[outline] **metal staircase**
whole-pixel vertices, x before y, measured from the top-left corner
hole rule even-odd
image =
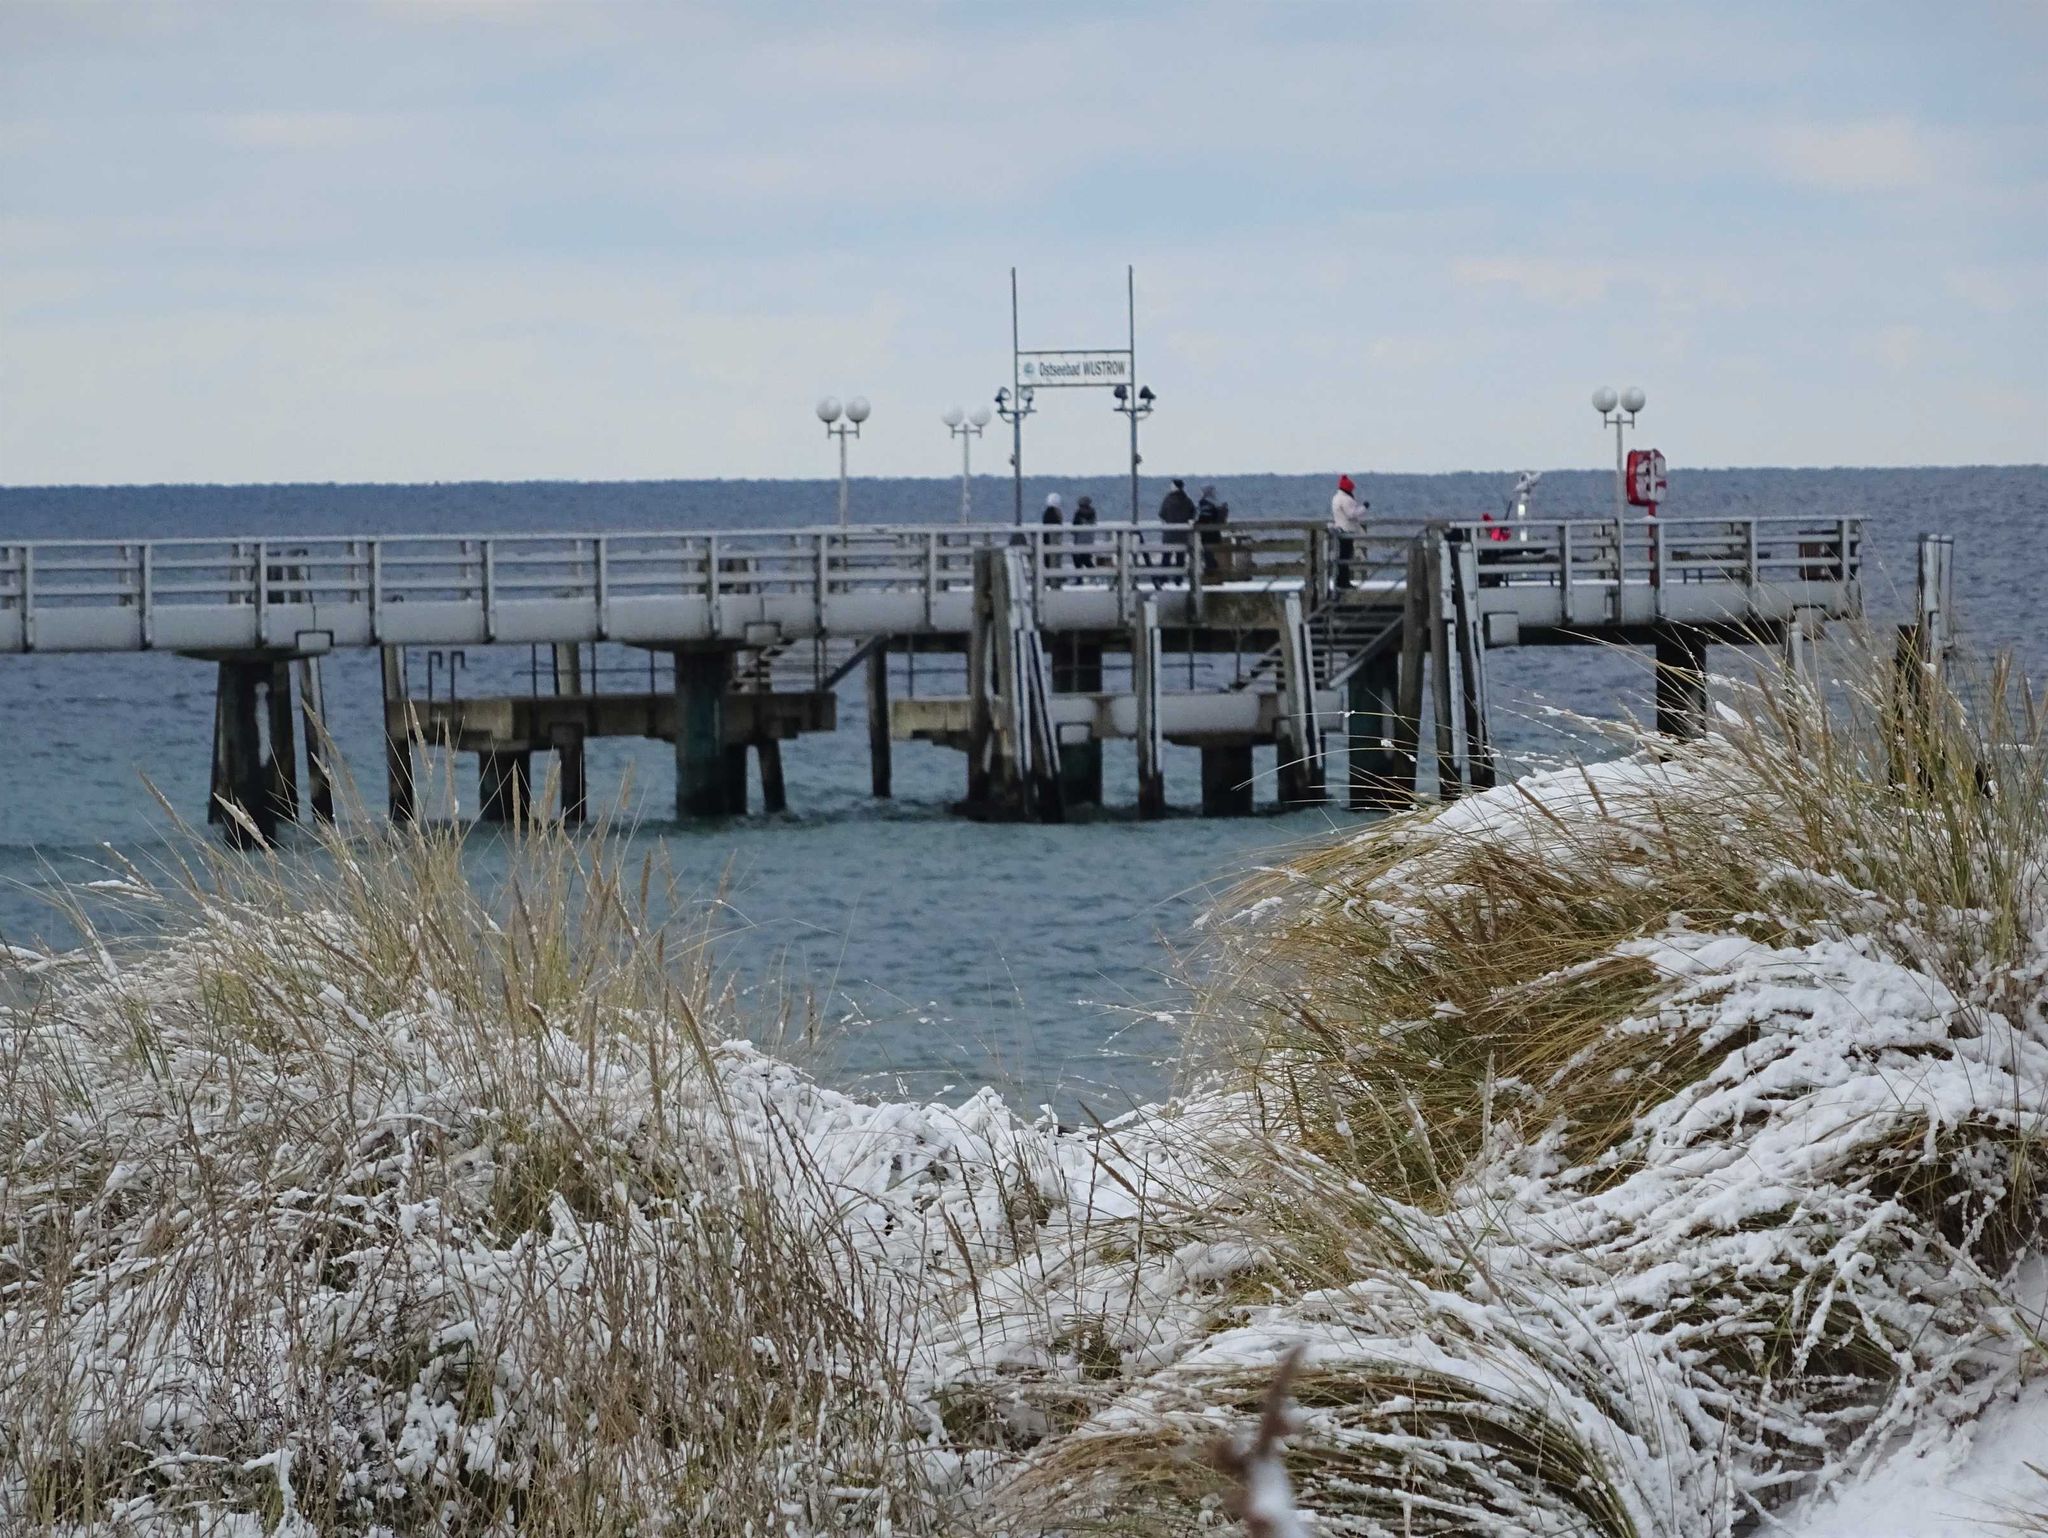
[[[1399,644],[1404,611],[1377,594],[1371,597],[1339,595],[1316,608],[1307,618],[1317,688],[1329,690],[1347,681],[1358,668]],[[1282,678],[1284,649],[1277,641],[1231,687],[1237,691],[1278,688]]]
[[[782,639],[762,647],[740,652],[735,659],[732,688],[740,692],[775,692],[796,693],[829,691],[861,665],[882,638],[829,636],[812,639]]]

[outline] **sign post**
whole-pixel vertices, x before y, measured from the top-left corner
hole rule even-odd
[[[1135,312],[1134,269],[1127,267],[1127,346],[1121,349],[1104,348],[1022,349],[1019,336],[1016,269],[1011,269],[1013,338],[1013,378],[1011,390],[997,392],[998,412],[1013,425],[1013,466],[1015,485],[1015,520],[1020,526],[1024,520],[1021,456],[1021,419],[1036,409],[1033,402],[1038,389],[1107,388],[1117,397],[1114,409],[1130,417],[1131,520],[1139,521],[1139,473],[1138,422],[1153,410],[1154,392],[1137,384],[1135,365]]]

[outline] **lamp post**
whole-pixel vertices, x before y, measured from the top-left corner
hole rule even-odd
[[[839,525],[843,530],[848,525],[848,485],[847,438],[860,436],[860,426],[871,414],[871,404],[863,397],[857,396],[848,400],[843,407],[844,422],[840,421],[843,406],[837,398],[828,396],[820,400],[815,409],[829,436],[837,437],[839,446],[839,498],[838,503]]]
[[[1019,385],[1013,395],[1010,389],[1000,387],[994,397],[997,415],[1013,426],[1013,452],[1011,457],[1014,485],[1014,523],[1021,527],[1024,520],[1021,457],[1021,436],[1023,419],[1035,411],[1033,386]]]
[[[976,406],[970,415],[956,405],[948,408],[942,415],[942,419],[949,429],[950,434],[960,440],[962,456],[961,485],[961,521],[964,525],[970,521],[971,503],[971,467],[970,456],[972,440],[981,435],[991,419],[991,414],[987,407]]]
[[[1621,575],[1625,562],[1624,549],[1626,510],[1624,425],[1633,427],[1638,413],[1646,404],[1646,393],[1639,387],[1631,386],[1619,393],[1604,385],[1593,393],[1590,403],[1601,416],[1602,426],[1613,425],[1616,437],[1616,453],[1614,486],[1617,576]]]
[[[1119,383],[1113,390],[1115,400],[1113,410],[1128,415],[1130,430],[1131,520],[1134,525],[1140,521],[1139,485],[1139,469],[1141,462],[1138,443],[1138,423],[1153,412],[1156,396],[1149,386],[1139,388],[1134,399],[1128,386]]]

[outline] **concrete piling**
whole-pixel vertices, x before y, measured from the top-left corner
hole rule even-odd
[[[1205,746],[1200,749],[1202,791],[1201,810],[1204,817],[1238,817],[1251,815],[1254,809],[1254,769],[1253,748],[1250,742]]]
[[[1403,782],[1403,763],[1399,745],[1399,715],[1400,657],[1391,650],[1360,666],[1347,682],[1348,807],[1352,810],[1379,810],[1406,805],[1412,797],[1412,785]]]
[[[723,734],[723,703],[731,672],[731,654],[723,650],[678,650],[675,654],[674,680],[676,711],[674,747],[676,767],[676,814],[683,819],[718,818],[734,814],[732,776]],[[742,778],[741,810],[745,806]]]
[[[380,649],[383,700],[385,708],[385,750],[388,814],[394,824],[411,823],[418,816],[413,753],[413,728],[408,716],[409,709],[404,648],[386,645]]]
[[[478,818],[482,822],[504,824],[524,824],[530,815],[531,789],[531,755],[526,750],[486,751],[479,754],[479,787]]]
[[[1706,668],[1706,642],[1698,630],[1675,625],[1659,631],[1654,640],[1655,680],[1654,690],[1656,731],[1664,735],[1683,740],[1695,739],[1704,732],[1707,715]]]
[[[892,798],[892,750],[889,715],[889,649],[886,641],[870,650],[865,665],[868,738],[871,763],[871,792],[876,799]]]

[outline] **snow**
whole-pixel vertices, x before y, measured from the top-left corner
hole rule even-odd
[[[593,1340],[681,1364],[697,1346],[693,1312],[588,1313],[604,1286],[650,1300],[708,1231],[693,1225],[749,1191],[844,1268],[848,1306],[896,1355],[858,1359],[850,1336],[804,1337],[797,1359],[847,1397],[893,1382],[908,1408],[877,1434],[908,1447],[939,1504],[993,1502],[1069,1454],[1230,1431],[1294,1347],[1305,1373],[1352,1386],[1303,1413],[1288,1462],[1250,1467],[1244,1504],[1290,1532],[1289,1473],[1311,1531],[1377,1533],[1412,1508],[1442,1529],[1518,1535],[1585,1532],[1588,1502],[1644,1538],[1726,1534],[1753,1520],[1795,1538],[1920,1537],[2048,1496],[2048,1395],[2028,1379],[2043,1279],[1978,1241],[2016,1200],[2005,1151],[2048,1133],[2048,1028],[1989,1008],[1992,979],[1942,979],[1924,965],[1926,915],[1863,923],[1876,899],[1830,875],[1791,870],[1856,921],[1784,926],[1774,943],[1671,920],[1597,958],[1649,965],[1652,996],[1606,1030],[1641,1057],[1695,1068],[1592,1152],[1533,1113],[1580,1065],[1495,1084],[1483,1147],[1427,1202],[1365,1189],[1316,1149],[1262,1118],[1258,1085],[1220,1081],[1085,1134],[1022,1118],[986,1089],[950,1106],[847,1096],[736,1039],[654,1053],[663,1023],[616,1011],[487,1022],[482,1050],[458,988],[427,971],[400,984],[345,961],[366,949],[334,912],[275,923],[224,909],[176,948],[66,962],[54,1007],[0,1010],[0,1055],[20,1087],[0,1120],[0,1277],[39,1265],[26,1236],[64,1235],[71,1269],[55,1290],[0,1287],[0,1399],[63,1377],[63,1410],[39,1433],[51,1447],[126,1438],[161,1460],[163,1487],[237,1531],[251,1519],[210,1472],[229,1462],[278,1530],[297,1530],[310,1469],[340,1459],[351,1492],[454,1491],[481,1479],[517,1488],[576,1435],[577,1351]],[[1214,927],[1248,947],[1299,903],[1331,903],[1424,944],[1419,894],[1441,883],[1446,843],[1508,849],[1559,865],[1588,858],[1588,829],[1624,851],[1646,837],[1659,799],[1691,794],[1697,760],[1647,757],[1531,778],[1445,808],[1360,892],[1303,881]],[[789,1533],[920,1529],[904,1491],[807,1482],[815,1448],[762,1454]],[[202,1008],[226,959],[246,968],[254,944],[280,978],[276,1012],[236,1039]],[[326,1422],[292,1418],[307,1349],[321,1358]],[[515,1223],[502,1204],[543,1154],[562,1167]],[[735,1316],[761,1361],[788,1349],[742,1297]],[[170,1531],[171,1496],[126,1507],[128,1531]],[[1525,1443],[1583,1460],[1576,1482],[1511,1455]],[[1938,1223],[1906,1196],[1917,1180],[1942,1191]],[[972,1401],[986,1431],[949,1430],[947,1409]],[[0,1471],[0,1524],[17,1512],[23,1486]]]
[[[2027,1530],[2016,1525],[2031,1516],[2037,1531],[2048,1530],[2048,1382],[2037,1382],[1985,1410],[1974,1426],[1962,1425],[1940,1443],[1888,1458],[1866,1477],[1850,1481],[1764,1530],[1778,1538],[1955,1538],[1956,1534]]]

